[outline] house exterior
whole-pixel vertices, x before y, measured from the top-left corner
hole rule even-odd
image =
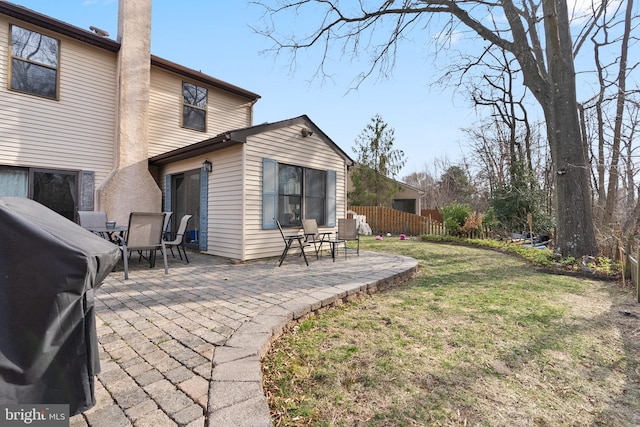
[[[278,255],[283,245],[275,220],[295,229],[303,217],[315,217],[323,227],[334,228],[336,218],[346,215],[346,174],[353,161],[306,116],[253,127],[253,107],[260,95],[150,54],[151,0],[120,0],[117,41],[54,19],[6,1],[0,2],[0,195],[31,197],[74,221],[78,210],[102,210],[119,223],[125,225],[130,211],[173,211],[174,230],[183,213],[194,215],[189,224],[189,242],[201,251],[242,261]]]
[[[279,255],[282,251],[283,242],[276,225],[277,219],[284,228],[293,227],[297,232],[303,218],[315,218],[320,227],[331,229],[336,227],[338,217],[344,217],[346,206],[346,181],[347,167],[351,162],[348,156],[305,115],[296,118],[229,131],[207,140],[152,157],[149,162],[159,181],[164,183],[164,195],[177,194],[172,189],[185,174],[190,174],[201,186],[200,190],[194,189],[195,198],[200,197],[207,221],[203,223],[197,240],[207,243],[200,249],[208,253],[233,259],[246,260]],[[164,202],[166,211],[174,202],[167,197]]]
[[[409,185],[403,182],[384,177],[386,179],[392,181],[397,185],[399,189],[395,194],[391,206],[393,209],[413,214],[420,215],[421,213],[421,199],[424,194],[422,190]],[[354,187],[349,173],[347,176],[347,191],[350,192],[354,190]],[[355,167],[350,169],[350,172],[356,169]]]
[[[414,214],[419,215],[421,214],[421,198],[424,194],[423,191],[400,181],[396,181],[400,188],[400,191],[395,195],[392,207],[397,210]]]

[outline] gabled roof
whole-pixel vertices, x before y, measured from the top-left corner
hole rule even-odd
[[[386,176],[377,171],[375,171],[378,175],[388,180],[394,181],[397,184],[401,187],[406,188],[404,189],[412,190],[419,193],[420,195],[424,195],[426,193],[425,190],[423,190],[417,187],[415,187],[406,183]],[[354,168],[350,169],[352,170],[360,166],[361,164],[357,163],[359,164],[354,164]]]
[[[215,78],[198,71],[191,69],[151,54],[151,65],[179,74],[183,76],[206,84],[246,98],[252,101],[256,101],[261,98],[260,95],[254,93],[239,87]]]
[[[0,13],[51,31],[112,52],[118,52],[121,46],[119,42],[98,35],[92,32],[69,24],[39,13],[30,9],[2,0],[0,0]],[[256,101],[260,99],[260,95],[186,67],[151,54],[151,65],[170,71],[183,76],[243,97],[251,101]]]
[[[233,145],[246,143],[247,137],[258,134],[294,125],[303,125],[309,128],[315,133],[325,140],[328,146],[341,156],[350,167],[355,162],[314,123],[305,115],[297,117],[272,123],[265,123],[258,125],[227,131],[209,139],[157,155],[149,159],[149,165],[162,165],[219,150]]]
[[[102,37],[89,31],[69,24],[39,13],[27,8],[4,1],[0,0],[0,13],[66,36],[95,46],[113,52],[117,52],[120,48],[120,44],[113,40]]]

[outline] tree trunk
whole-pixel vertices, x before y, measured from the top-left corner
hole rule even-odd
[[[547,131],[551,152],[556,191],[557,249],[562,255],[578,257],[585,255],[594,255],[598,253],[593,220],[588,164],[581,141],[580,128],[577,109],[575,73],[572,52],[572,46],[569,28],[567,6],[565,0],[544,0],[543,5],[547,43],[547,55],[549,70],[546,101],[542,103],[547,126]]]
[[[612,152],[611,163],[605,208],[603,218],[603,225],[608,226],[613,222],[614,213],[618,191],[619,167],[622,126],[626,97],[626,82],[628,51],[628,46],[630,37],[632,20],[633,6],[633,0],[627,0],[627,7],[625,17],[625,23],[624,32],[621,44],[621,51],[618,78],[617,80],[618,88]]]

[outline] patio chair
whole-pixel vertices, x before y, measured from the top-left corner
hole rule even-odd
[[[306,265],[309,266],[309,264],[305,253],[304,248],[310,246],[310,244],[305,242],[304,241],[305,236],[300,234],[292,235],[285,235],[282,229],[280,222],[276,219],[277,226],[279,230],[285,244],[285,247],[279,259],[279,266],[281,266],[285,258],[293,243],[297,242],[299,249],[300,247],[301,254],[304,258]]]
[[[85,228],[101,228],[106,227],[107,217],[106,212],[102,211],[78,211],[79,225]],[[101,232],[93,232],[98,235],[106,239],[105,233]]]
[[[331,236],[334,232],[322,232],[318,230],[317,220],[313,219],[306,219],[302,220],[303,232],[305,239],[305,243],[313,244],[317,260],[319,258],[319,254],[322,249],[322,244],[327,243],[331,240]]]
[[[337,239],[345,241],[344,249],[345,253],[345,260],[347,256],[347,241],[357,241],[357,254],[359,257],[359,234],[357,230],[357,219],[348,219],[342,218],[338,220],[338,230]]]
[[[164,213],[132,212],[129,217],[129,223],[126,237],[117,236],[123,254],[124,272],[124,278],[128,280],[128,262],[129,256],[132,251],[138,251],[140,254],[143,251],[149,251],[148,261],[151,269],[155,264],[156,251],[160,249],[163,256],[165,274],[168,274],[168,268],[165,244],[163,238]]]
[[[169,230],[170,222],[173,212],[171,211],[166,211],[162,213],[164,214],[163,234],[163,238],[168,238],[167,234],[171,232]]]
[[[192,217],[192,215],[184,215],[181,219],[179,226],[174,239],[170,241],[165,241],[164,243],[166,248],[169,248],[171,252],[173,257],[175,258],[172,248],[174,245],[177,249],[181,260],[182,260],[182,256],[180,250],[181,247],[186,261],[188,264],[189,262],[186,251],[185,244],[185,234],[187,226],[189,221]]]

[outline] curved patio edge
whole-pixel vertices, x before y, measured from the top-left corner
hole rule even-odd
[[[311,316],[321,313],[335,306],[400,285],[413,277],[417,273],[418,262],[414,258],[390,254],[399,261],[393,266],[381,271],[370,272],[357,282],[351,281],[336,285],[314,289],[311,293],[265,309],[252,319],[242,324],[223,345],[217,346],[214,351],[212,372],[209,390],[207,413],[207,426],[263,427],[272,426],[268,402],[262,387],[262,360],[269,350],[273,342],[277,339],[292,325]]]

